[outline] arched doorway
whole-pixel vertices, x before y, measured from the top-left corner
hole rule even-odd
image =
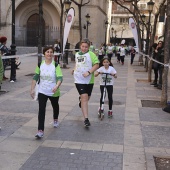
[[[30,17],[27,22],[27,46],[38,46],[38,37],[39,21],[39,16],[38,14],[34,14],[31,16]],[[42,23],[42,45],[45,45],[45,22],[43,18]]]

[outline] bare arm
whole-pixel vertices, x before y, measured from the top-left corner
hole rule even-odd
[[[34,91],[36,83],[36,80],[32,80],[30,94],[33,99],[35,95],[35,91]]]

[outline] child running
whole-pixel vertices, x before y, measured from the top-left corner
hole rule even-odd
[[[79,107],[81,108],[85,121],[84,119],[84,124],[86,127],[90,126],[90,122],[88,118],[88,101],[90,98],[92,91],[94,83],[94,71],[96,71],[97,70],[99,66],[99,62],[97,57],[93,52],[89,51],[90,43],[91,42],[87,39],[85,39],[80,42],[80,52],[76,53],[75,58],[75,62],[76,62],[74,70],[73,69],[72,74],[74,74],[74,81],[78,92],[80,96],[79,99],[80,100]]]
[[[102,74],[104,73],[108,73],[106,83],[106,87],[108,95],[109,105],[108,117],[111,118],[112,116],[112,108],[113,100],[112,96],[113,94],[113,90],[114,78],[117,78],[117,73],[112,64],[109,58],[105,57],[104,56],[103,61],[102,59],[100,63],[100,67],[97,71],[97,73],[95,73],[95,77],[97,77],[100,73],[100,89],[101,93],[100,104],[99,111],[100,111],[102,103],[103,95],[105,84],[106,74]]]

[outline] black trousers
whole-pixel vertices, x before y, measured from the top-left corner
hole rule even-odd
[[[125,56],[120,56],[120,59],[123,64],[124,62],[124,60]]]
[[[120,54],[118,52],[117,57],[117,59],[120,63]]]
[[[109,110],[112,110],[113,99],[112,94],[113,96],[113,86],[111,85],[107,85],[109,86],[106,86],[108,96],[109,104]],[[104,86],[100,85],[101,96],[100,101],[100,108],[102,104],[102,103],[104,88]]]
[[[111,60],[113,54],[111,53],[112,54],[107,54],[109,59]]]
[[[131,63],[132,65],[134,60],[135,54],[131,54]]]
[[[48,99],[50,99],[53,109],[53,119],[58,119],[59,113],[59,105],[58,100],[59,102],[59,97],[57,97],[47,96],[41,93],[39,93],[38,96],[39,107],[38,120],[38,130],[40,130],[44,131],[45,116],[46,108],[46,104]]]
[[[155,74],[154,82],[157,83],[158,77],[158,69],[154,69],[154,76]]]

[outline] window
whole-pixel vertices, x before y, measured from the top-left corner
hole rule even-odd
[[[127,24],[129,22],[129,18],[120,18],[120,24]]]
[[[139,3],[138,6],[139,9],[142,10],[146,9],[147,8],[147,4],[145,3]]]
[[[118,5],[117,6],[117,11],[121,11],[122,13],[122,11],[126,12],[127,10],[124,8]],[[130,5],[126,5],[127,8],[130,9]]]

